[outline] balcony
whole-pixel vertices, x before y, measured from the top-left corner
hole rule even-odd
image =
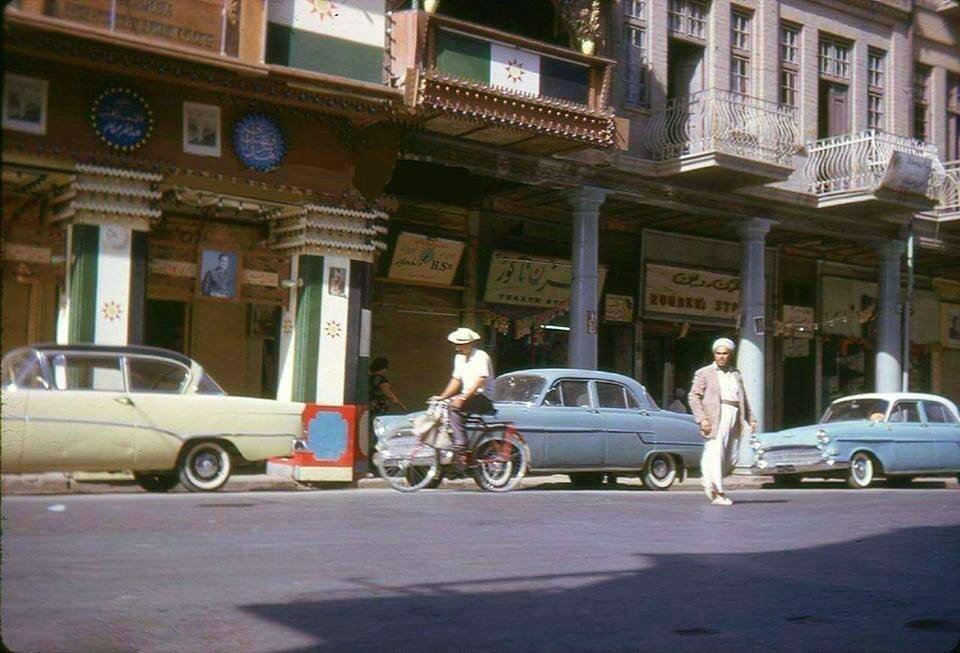
[[[807,192],[817,197],[817,208],[843,207],[843,211],[859,210],[866,214],[874,214],[878,211],[891,212],[908,212],[927,211],[938,201],[945,178],[945,171],[934,145],[908,138],[874,130],[823,139],[808,144],[806,165],[800,175]]]
[[[404,90],[406,104],[426,129],[479,142],[508,147],[537,154],[550,154],[589,146],[606,147],[615,144],[615,119],[608,105],[610,78],[615,62],[445,16],[415,11],[388,13],[388,63],[392,83]]]
[[[960,159],[943,163],[944,177],[939,189],[939,200],[936,212],[938,218],[942,220],[960,220]]]
[[[658,162],[660,175],[699,183],[744,186],[756,185],[786,180],[793,170],[792,157],[799,148],[799,130],[794,111],[764,100],[718,89],[712,89],[668,101],[665,107],[654,110],[642,132],[641,145],[646,157]]]

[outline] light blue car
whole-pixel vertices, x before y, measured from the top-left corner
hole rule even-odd
[[[530,449],[529,474],[567,473],[574,484],[585,486],[600,483],[604,474],[639,475],[646,487],[652,490],[666,490],[690,468],[699,466],[703,442],[692,416],[659,409],[641,384],[627,376],[590,370],[564,369],[530,369],[497,377],[493,399],[497,412],[495,419],[512,421]],[[410,433],[412,415],[380,416],[374,422],[374,434],[381,440]]]
[[[757,475],[772,475],[777,485],[795,485],[803,477],[843,477],[851,488],[868,488],[877,477],[885,477],[888,484],[904,484],[918,476],[956,476],[960,482],[960,414],[954,402],[940,396],[916,393],[872,393],[844,397],[833,402],[826,410],[819,424],[752,436],[750,443],[753,453],[751,472]]]

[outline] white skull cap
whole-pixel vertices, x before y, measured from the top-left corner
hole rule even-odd
[[[731,352],[735,351],[736,345],[732,340],[728,338],[719,338],[713,342],[712,351],[715,352],[718,348],[723,347],[727,348]]]

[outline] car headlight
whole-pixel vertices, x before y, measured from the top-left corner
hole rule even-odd
[[[373,427],[374,433],[377,438],[381,438],[385,434],[386,430],[386,426],[380,418],[375,418],[373,423]]]
[[[817,441],[822,444],[825,444],[829,442],[830,438],[826,431],[822,429],[819,429],[816,434]]]
[[[750,442],[750,445],[753,450],[756,451],[760,450],[763,446],[761,441],[757,438],[753,438]]]

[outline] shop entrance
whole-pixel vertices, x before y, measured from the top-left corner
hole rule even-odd
[[[713,341],[720,337],[732,337],[731,328],[706,325],[681,325],[663,322],[645,322],[643,346],[643,383],[652,397],[663,407],[670,401],[676,388],[682,388],[688,392],[697,369],[714,361],[711,350]]]

